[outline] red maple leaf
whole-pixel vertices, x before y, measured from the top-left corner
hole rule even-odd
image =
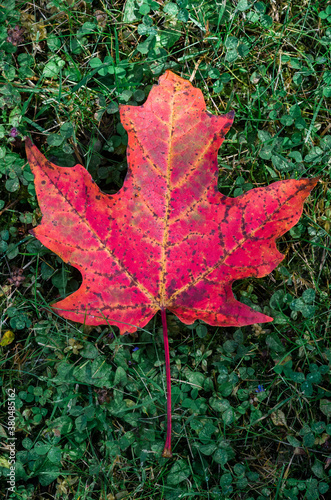
[[[166,309],[174,313],[184,323],[191,324],[198,318],[211,325],[226,326],[241,326],[273,319],[235,300],[231,289],[233,281],[251,276],[262,277],[271,272],[285,257],[276,249],[276,239],[290,229],[300,218],[304,200],[316,183],[316,179],[291,180],[276,182],[267,187],[254,189],[234,199],[221,195],[217,188],[217,152],[233,121],[233,112],[220,116],[214,116],[207,112],[202,92],[168,70],[153,88],[145,104],[139,107],[121,106],[121,122],[128,133],[128,172],[122,189],[115,195],[107,195],[101,192],[81,164],[71,168],[58,167],[48,161],[27,139],[27,155],[34,175],[38,201],[43,214],[42,223],[32,232],[40,241],[81,272],[83,281],[78,291],[52,306],[63,317],[89,325],[110,324],[118,326],[122,335],[145,325],[161,309],[164,327],[168,390],[170,395],[169,355],[165,316]],[[170,455],[170,433],[168,428],[165,456]],[[168,415],[170,424],[169,401],[168,397]]]

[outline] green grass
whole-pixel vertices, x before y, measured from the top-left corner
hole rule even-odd
[[[331,77],[331,9],[324,1],[298,0],[265,3],[248,0],[155,2],[150,0],[15,3],[7,0],[0,5],[0,164],[1,336],[0,357],[0,380],[3,395],[0,410],[0,466],[1,498],[33,499],[46,498],[85,500],[202,499],[287,500],[329,498],[331,441],[330,248],[331,189],[330,184],[331,135],[330,119]],[[160,315],[155,317],[138,336],[119,337],[116,328],[86,327],[65,321],[50,310],[49,303],[78,289],[81,275],[41,245],[28,232],[41,221],[31,172],[26,162],[23,138],[28,135],[50,160],[64,167],[82,162],[104,192],[115,193],[122,185],[126,171],[126,135],[119,121],[118,104],[142,104],[156,80],[168,68],[199,86],[213,115],[235,110],[235,122],[219,152],[219,191],[235,197],[248,190],[281,179],[320,176],[320,181],[306,204],[300,223],[279,240],[279,249],[287,256],[280,266],[267,278],[238,281],[233,288],[238,299],[276,318],[272,324],[235,328],[212,328],[199,322],[189,328],[168,314],[173,394],[174,459],[161,458],[166,431],[165,367]],[[16,389],[16,493],[6,496],[8,465],[7,388]]]

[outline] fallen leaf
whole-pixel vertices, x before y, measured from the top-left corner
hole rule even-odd
[[[0,437],[6,438],[6,439],[8,438],[5,428],[0,424]]]
[[[297,455],[306,455],[306,451],[302,448],[300,447],[296,447],[294,450],[294,454]]]
[[[326,399],[321,399],[320,402],[320,411],[329,418],[331,415],[331,401]]]
[[[315,437],[314,445],[322,445],[327,442],[330,436],[325,432],[321,435],[319,435]]]
[[[29,139],[26,143],[28,160],[35,177],[36,192],[43,215],[42,223],[32,232],[43,244],[81,272],[83,280],[79,290],[52,306],[54,310],[67,319],[90,325],[109,324],[118,326],[121,334],[143,328],[156,313],[161,310],[165,350],[168,400],[167,405],[168,427],[164,456],[171,457],[171,396],[169,348],[165,310],[172,311],[184,324],[191,324],[198,318],[211,325],[238,326],[273,321],[269,317],[236,300],[232,291],[233,281],[251,276],[263,277],[272,271],[285,257],[276,248],[276,240],[299,221],[304,201],[318,179],[287,180],[274,183],[267,187],[253,189],[234,199],[222,195],[217,188],[218,167],[217,152],[233,121],[233,112],[217,117],[207,112],[202,92],[168,70],[152,89],[143,106],[120,106],[122,125],[128,133],[128,171],[123,187],[117,194],[107,195],[101,192],[85,169],[80,165],[70,168],[57,167],[45,158]]]
[[[94,15],[97,21],[98,26],[103,29],[105,29],[107,25],[108,20],[108,16],[106,12],[101,10],[96,10],[94,13]]]
[[[0,467],[6,468],[9,469],[10,467],[10,465],[8,461],[5,457],[1,456],[0,457]]]
[[[37,22],[34,15],[25,12],[21,12],[21,25],[26,29],[29,36],[32,42],[39,42],[43,40],[47,39],[47,31],[45,25],[43,21]]]
[[[275,240],[296,224],[302,214],[302,203],[316,183],[317,179],[289,180],[276,182],[267,187],[254,189],[234,199],[220,194],[217,188],[217,152],[233,120],[233,112],[217,117],[207,112],[201,91],[168,70],[160,79],[160,84],[153,87],[144,106],[120,106],[122,123],[129,136],[128,153],[128,173],[122,189],[117,194],[109,195],[102,193],[82,166],[78,165],[72,168],[57,167],[46,159],[31,142],[27,140],[27,155],[35,177],[36,192],[43,215],[42,223],[32,232],[41,242],[83,273],[83,282],[79,290],[52,307],[65,318],[91,325],[110,324],[118,326],[122,334],[141,328],[162,308],[170,310],[184,323],[191,324],[199,318],[211,325],[236,326],[273,321],[269,318],[234,299],[231,288],[233,281],[251,276],[260,277],[270,273],[285,257],[277,250]]]
[[[12,331],[8,330],[2,335],[0,342],[0,346],[4,346],[8,345],[14,341],[15,337],[14,333]]]
[[[285,415],[283,411],[278,409],[272,413],[271,412],[271,417],[272,421],[275,426],[283,426],[287,427],[287,423]]]

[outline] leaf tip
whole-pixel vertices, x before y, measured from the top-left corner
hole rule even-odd
[[[236,113],[232,110],[230,111],[225,115],[229,120],[233,121],[235,114]]]
[[[26,137],[25,142],[25,147],[26,155],[30,165],[30,167],[33,166],[33,162],[32,153],[33,148],[36,148],[32,141],[29,137]]]
[[[32,140],[28,137],[26,137],[25,142],[26,149],[27,148],[31,148],[33,145]]]
[[[164,79],[177,79],[181,78],[170,70],[168,68],[163,75],[159,78],[159,82],[160,81]]]
[[[305,198],[309,196],[310,192],[312,191],[319,181],[321,179],[318,177],[314,177],[316,178],[312,178],[300,179],[300,182],[303,182],[302,187],[302,191],[305,197]]]
[[[216,117],[217,122],[220,124],[222,132],[224,137],[225,135],[230,129],[232,125],[234,120],[235,112],[232,110],[227,113],[223,115]]]
[[[311,189],[313,189],[321,179],[321,177],[315,177],[310,179],[309,179],[311,187]]]

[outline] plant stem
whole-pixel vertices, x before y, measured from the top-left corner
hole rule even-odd
[[[166,372],[167,392],[167,431],[166,440],[162,456],[168,458],[172,458],[171,443],[171,435],[172,431],[171,426],[171,386],[170,363],[169,347],[166,315],[166,311],[162,306],[161,313],[163,329],[163,334],[165,353]]]

